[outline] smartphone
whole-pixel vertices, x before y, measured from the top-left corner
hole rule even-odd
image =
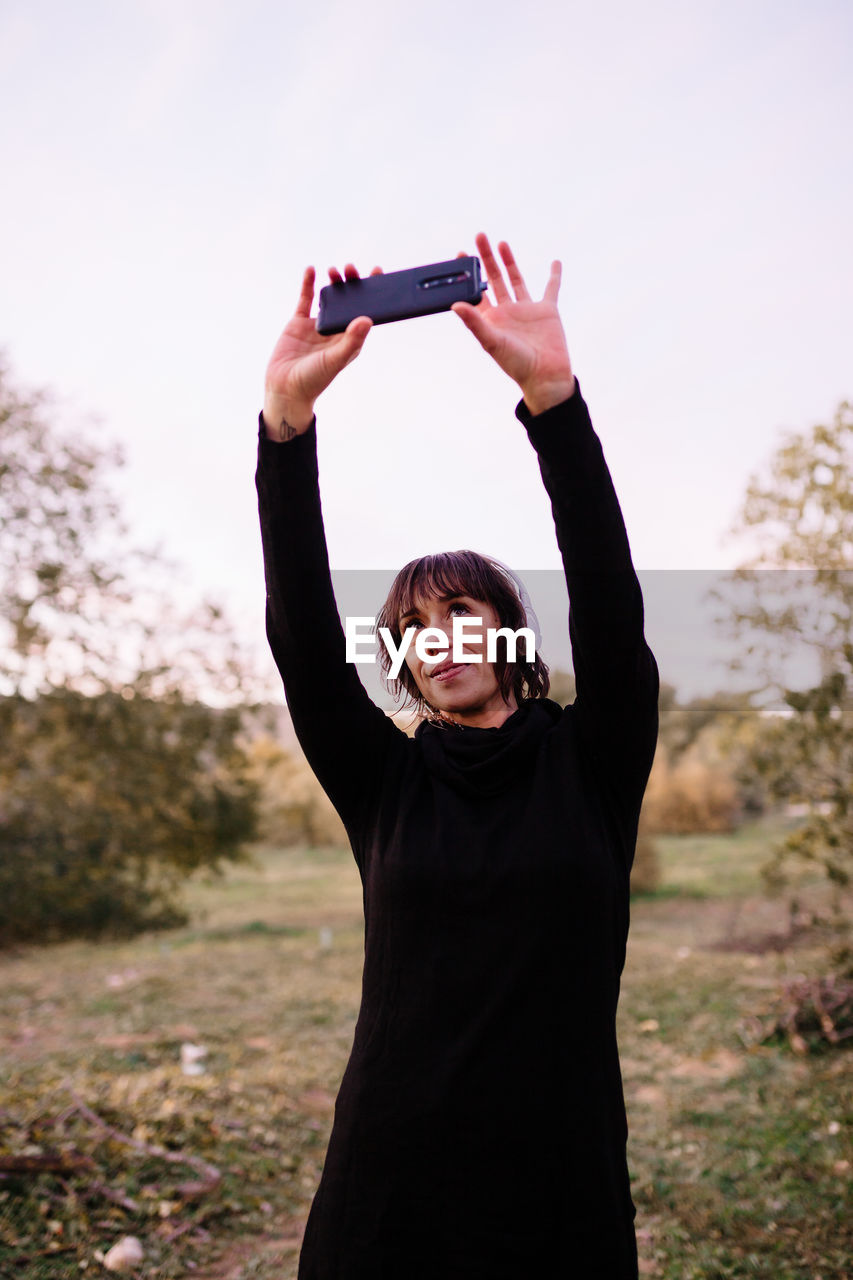
[[[367,315],[377,324],[446,311],[458,300],[477,305],[488,286],[481,278],[481,265],[478,257],[463,257],[400,271],[330,284],[320,290],[316,329],[323,334],[342,333],[353,318]]]

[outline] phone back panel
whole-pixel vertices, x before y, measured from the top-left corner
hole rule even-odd
[[[446,311],[458,300],[476,304],[481,300],[483,288],[478,257],[454,258],[420,267],[328,285],[320,290],[317,330],[324,335],[342,332],[355,317],[367,315],[377,324]]]

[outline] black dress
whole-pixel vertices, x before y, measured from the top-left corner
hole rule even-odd
[[[632,1280],[637,1266],[626,1154],[627,1129],[615,1033],[615,1016],[628,927],[629,877],[641,800],[653,757],[657,726],[657,670],[643,635],[642,599],[612,483],[579,390],[565,403],[533,419],[522,403],[516,411],[538,453],[567,576],[577,697],[565,710],[549,700],[527,701],[497,729],[421,726],[410,740],[369,700],[346,653],[331,586],[319,500],[314,429],[284,445],[260,438],[257,476],[268,598],[268,634],[303,750],[345,823],[363,882],[366,926],[362,1002],[321,1181],[310,1214],[300,1261],[299,1280]]]

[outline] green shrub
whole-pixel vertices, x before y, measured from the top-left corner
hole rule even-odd
[[[92,697],[61,689],[32,700],[17,696],[0,699],[0,947],[24,941],[130,933],[142,928],[175,923],[182,915],[174,900],[179,881],[192,871],[240,856],[240,845],[255,832],[256,796],[239,742],[239,715],[175,697],[159,700],[108,692]]]

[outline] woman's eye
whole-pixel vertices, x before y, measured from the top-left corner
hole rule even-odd
[[[471,610],[468,606],[460,602],[456,602],[451,607],[450,612],[453,613],[459,612],[465,614],[470,614]]]

